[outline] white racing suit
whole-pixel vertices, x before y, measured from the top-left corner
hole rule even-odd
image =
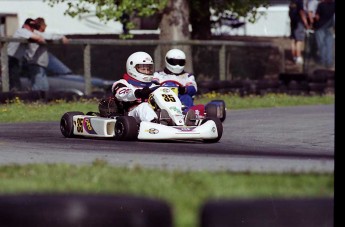
[[[140,89],[148,85],[152,85],[152,83],[147,83],[136,81],[129,81],[135,83],[129,83],[126,79],[121,79],[117,81],[112,85],[112,91],[114,95],[117,100],[122,102],[125,111],[128,112],[128,116],[133,116],[139,124],[142,121],[151,121],[158,118],[155,112],[146,100],[143,100],[135,96],[135,90]],[[131,85],[133,84],[138,85],[138,86]]]

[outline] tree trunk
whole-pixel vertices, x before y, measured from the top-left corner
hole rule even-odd
[[[189,20],[189,16],[190,12],[189,7],[188,0],[169,0],[167,6],[163,12],[162,19],[159,26],[160,30],[160,40],[171,41],[181,41],[190,39]],[[192,61],[192,57],[191,46],[183,45],[165,45],[160,48],[161,62],[156,62],[156,66],[158,65],[159,68],[163,69],[165,65],[165,55],[167,51],[173,48],[177,48],[182,50],[185,52],[187,60],[185,70],[189,72],[193,72]]]
[[[211,38],[211,23],[210,19],[211,15],[210,10],[210,5],[208,0],[204,0],[199,2],[190,1],[190,21],[192,28],[192,33],[191,35],[192,39],[201,40],[210,40]]]

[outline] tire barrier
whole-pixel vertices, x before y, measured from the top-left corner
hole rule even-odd
[[[0,195],[0,226],[13,227],[73,227],[78,226],[89,227],[93,226],[102,227],[174,227],[173,212],[168,203],[162,200],[136,196],[124,195],[69,194],[32,194]],[[296,227],[315,226],[332,227],[334,223],[334,198],[303,198],[293,199],[271,198],[269,199],[210,199],[201,204],[198,216],[199,227],[213,227],[236,226],[247,227],[251,226],[260,227],[272,226],[279,227]]]
[[[314,226],[333,227],[334,225],[333,215],[334,199],[328,198],[304,199],[261,199],[257,200],[253,199],[243,200],[209,200],[202,206],[200,214],[200,227],[222,227],[226,226],[257,227],[265,227],[269,226],[280,227],[299,227]]]
[[[334,71],[320,69],[314,71],[311,75],[303,73],[283,73],[279,74],[278,78],[274,79],[248,80],[215,81],[206,81],[198,82],[198,93],[199,95],[211,92],[218,92],[222,94],[231,93],[238,94],[242,96],[249,95],[264,95],[268,93],[283,93],[291,95],[322,95],[328,93],[334,93]]]
[[[29,227],[74,227],[78,226],[87,227],[95,226],[100,227],[110,227],[114,226],[119,227],[172,227],[172,213],[168,204],[163,201],[141,197],[127,196],[102,195],[72,194],[35,194],[31,195],[0,195],[0,226],[13,227],[18,227],[22,226]]]

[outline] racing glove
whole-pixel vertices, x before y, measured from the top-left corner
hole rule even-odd
[[[178,89],[178,93],[182,95],[187,93],[187,87],[181,86],[179,86]]]
[[[142,89],[136,89],[134,93],[136,98],[148,99],[149,96],[152,91],[151,90],[149,87],[145,87]]]

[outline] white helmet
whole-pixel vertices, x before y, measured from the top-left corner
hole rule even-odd
[[[184,69],[184,68],[186,61],[186,57],[185,53],[181,50],[177,49],[172,49],[167,52],[165,59],[166,68],[170,71],[175,74],[177,74],[181,73]]]
[[[127,74],[131,77],[139,81],[144,82],[149,82],[152,80],[154,71],[154,66],[152,57],[147,53],[145,52],[135,52],[129,56],[127,60],[126,65]]]

